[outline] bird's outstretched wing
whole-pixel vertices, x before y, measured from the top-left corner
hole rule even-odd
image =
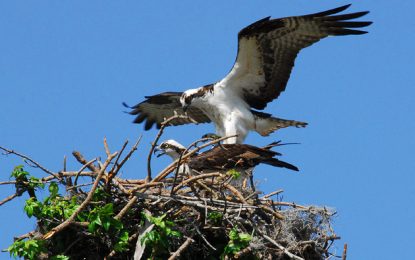
[[[145,130],[150,130],[155,123],[158,129],[161,127],[161,123],[167,119],[175,115],[187,116],[188,117],[178,118],[170,121],[169,125],[180,125],[192,123],[207,123],[211,121],[200,109],[193,107],[189,107],[184,113],[180,100],[182,92],[165,92],[151,96],[146,96],[144,101],[134,106],[130,107],[128,105],[124,104],[127,107],[132,109],[129,114],[137,116],[133,122],[136,123],[141,123],[145,121]]]
[[[236,60],[234,66],[226,77],[220,81],[218,85],[228,87],[247,102],[252,107],[258,109],[264,109],[268,103],[279,96],[285,89],[291,73],[296,57],[300,50],[328,36],[355,35],[364,34],[368,32],[356,29],[370,25],[373,22],[361,21],[349,21],[364,16],[368,11],[337,15],[334,15],[347,9],[350,5],[340,7],[322,12],[301,16],[295,16],[277,19],[264,18],[246,27],[239,32],[238,37],[238,51]]]

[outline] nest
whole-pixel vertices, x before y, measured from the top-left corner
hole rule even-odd
[[[65,186],[66,192],[60,195],[60,200],[76,202],[76,206],[67,217],[39,218],[36,230],[17,238],[16,241],[32,239],[41,241],[45,248],[36,258],[45,259],[58,255],[64,255],[72,259],[311,259],[327,259],[333,257],[332,244],[339,238],[334,232],[331,226],[333,211],[325,207],[299,205],[294,203],[281,201],[282,189],[265,195],[257,191],[251,178],[250,184],[239,188],[232,180],[234,176],[226,172],[201,173],[197,175],[178,174],[179,160],[168,166],[153,178],[150,166],[145,179],[133,180],[119,178],[117,174],[137,149],[139,140],[126,155],[122,156],[127,146],[127,141],[118,152],[111,153],[105,140],[104,145],[107,157],[104,162],[97,159],[88,161],[78,152],[72,153],[81,166],[77,171],[67,171],[65,166],[63,170],[57,173],[48,170],[30,158],[14,151],[2,148],[5,152],[23,157],[33,166],[39,168],[49,175],[39,180],[44,183],[55,182]],[[103,208],[110,208],[107,220],[119,229],[105,228],[104,224],[92,232],[91,226],[92,220],[88,218]],[[181,160],[203,148],[222,140],[218,139],[186,151]],[[30,191],[29,181],[23,181],[8,182],[19,187],[19,196],[24,191]],[[120,232],[127,232],[128,236],[124,238],[121,250],[116,248],[122,235]],[[154,147],[162,133],[162,128],[149,154],[149,165]],[[77,183],[90,177],[92,182]],[[12,199],[13,195],[2,201],[0,205]]]

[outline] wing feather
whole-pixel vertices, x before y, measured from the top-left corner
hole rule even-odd
[[[139,124],[145,122],[144,130],[150,130],[155,123],[157,128],[161,128],[161,123],[172,116],[177,115],[187,116],[190,118],[178,118],[171,121],[169,125],[182,125],[196,122],[199,123],[207,123],[211,121],[200,109],[193,107],[189,107],[186,112],[183,111],[180,99],[182,92],[165,92],[160,94],[151,96],[146,96],[144,101],[134,106],[130,107],[132,110],[128,113],[132,115],[137,115],[133,122]]]
[[[278,97],[285,89],[288,81],[298,53],[303,49],[328,36],[355,35],[368,33],[365,31],[349,28],[361,28],[369,25],[373,22],[363,21],[348,21],[366,15],[368,11],[338,15],[334,15],[347,9],[351,5],[347,5],[322,12],[301,16],[296,16],[277,19],[264,18],[246,27],[239,32],[238,37],[238,54],[234,65],[229,73],[218,85],[231,89],[248,103],[252,108],[263,110],[267,104]]]
[[[211,149],[196,156],[191,158],[188,163],[189,167],[198,171],[205,170],[223,170],[232,169],[236,167],[250,168],[255,166],[262,162],[266,163],[275,156],[280,154],[266,148],[261,148],[245,144],[222,144]]]

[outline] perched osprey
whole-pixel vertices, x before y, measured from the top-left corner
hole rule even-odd
[[[172,158],[173,162],[174,161],[180,158],[180,156],[184,153],[186,149],[183,145],[172,139],[165,141],[158,146],[155,147],[154,152],[154,153],[158,153],[156,157],[159,157],[166,154],[167,155]],[[179,168],[178,172],[181,174],[185,174],[183,173],[190,174],[191,173],[190,169],[187,163],[182,163],[179,167]],[[192,155],[196,157],[197,154]]]
[[[280,144],[276,142],[262,148],[246,144],[224,144],[218,145],[209,150],[199,154],[195,154],[184,161],[179,170],[180,173],[189,173],[193,170],[200,172],[223,171],[234,169],[243,173],[261,163],[270,165],[276,167],[286,168],[291,170],[298,171],[298,167],[273,157],[281,155],[280,153],[271,150],[271,148]],[[175,140],[167,140],[159,145],[155,150],[155,153],[158,152],[158,156],[165,154],[169,155],[173,160],[177,160],[186,148]]]
[[[268,135],[278,129],[289,126],[304,127],[306,123],[276,118],[266,113],[259,112],[252,109],[263,110],[268,103],[277,98],[285,89],[296,57],[299,51],[328,36],[358,35],[368,33],[365,31],[354,29],[368,26],[372,22],[362,21],[349,21],[366,15],[368,11],[336,15],[346,9],[351,5],[346,5],[331,10],[302,16],[296,16],[277,19],[264,18],[242,29],[238,35],[238,51],[236,60],[230,72],[221,81],[195,89],[190,89],[183,92],[168,92],[146,97],[146,100],[132,107],[130,114],[137,116],[133,123],[141,123],[146,120],[145,129],[150,129],[154,123],[159,127],[164,120],[176,114],[181,115],[188,115],[191,119],[179,119],[172,121],[170,125],[180,125],[194,122],[199,123],[214,122],[216,129],[216,133],[221,136],[237,135],[237,137],[225,140],[225,143],[242,143],[249,131],[255,131],[264,136]]]

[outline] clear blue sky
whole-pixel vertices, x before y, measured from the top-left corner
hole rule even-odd
[[[168,91],[179,91],[213,82],[224,76],[233,65],[237,47],[236,34],[243,27],[258,19],[268,16],[278,17],[303,14],[320,11],[346,4],[351,1],[280,1],[165,1],[5,1],[0,2],[0,144],[31,156],[48,168],[59,172],[65,154],[69,157],[68,167],[75,170],[80,167],[71,156],[72,150],[79,150],[89,159],[104,154],[102,141],[105,136],[114,151],[127,139],[133,141],[144,134],[139,150],[122,173],[125,178],[142,178],[145,173],[145,158],[156,131],[143,132],[143,126],[130,124],[133,118],[123,112],[122,101],[133,104],[142,100],[143,96]],[[375,21],[366,35],[325,39],[300,53],[286,91],[265,110],[281,117],[309,122],[307,129],[285,129],[265,139],[252,132],[247,143],[262,145],[281,139],[286,142],[298,142],[302,144],[280,148],[285,160],[299,166],[301,170],[299,174],[263,166],[257,168],[256,175],[261,191],[268,192],[281,188],[285,190],[284,200],[304,204],[326,205],[338,209],[334,228],[343,239],[337,243],[339,255],[344,243],[349,243],[349,259],[413,259],[413,235],[415,231],[414,139],[415,127],[415,100],[413,64],[414,58],[414,1],[362,0],[354,3],[349,11],[372,11],[364,19]],[[20,235],[33,229],[35,224],[22,213],[24,197],[0,207],[0,248],[5,248],[11,243],[13,235]],[[164,136],[188,144],[205,133],[214,131],[211,125],[169,128]],[[12,167],[23,162],[11,156],[0,156],[0,180],[8,180]],[[1,199],[15,192],[12,187],[0,186]],[[169,162],[166,158],[160,158],[153,170],[158,171]],[[0,253],[0,259],[9,259],[8,253]],[[40,172],[27,168],[36,176]]]

